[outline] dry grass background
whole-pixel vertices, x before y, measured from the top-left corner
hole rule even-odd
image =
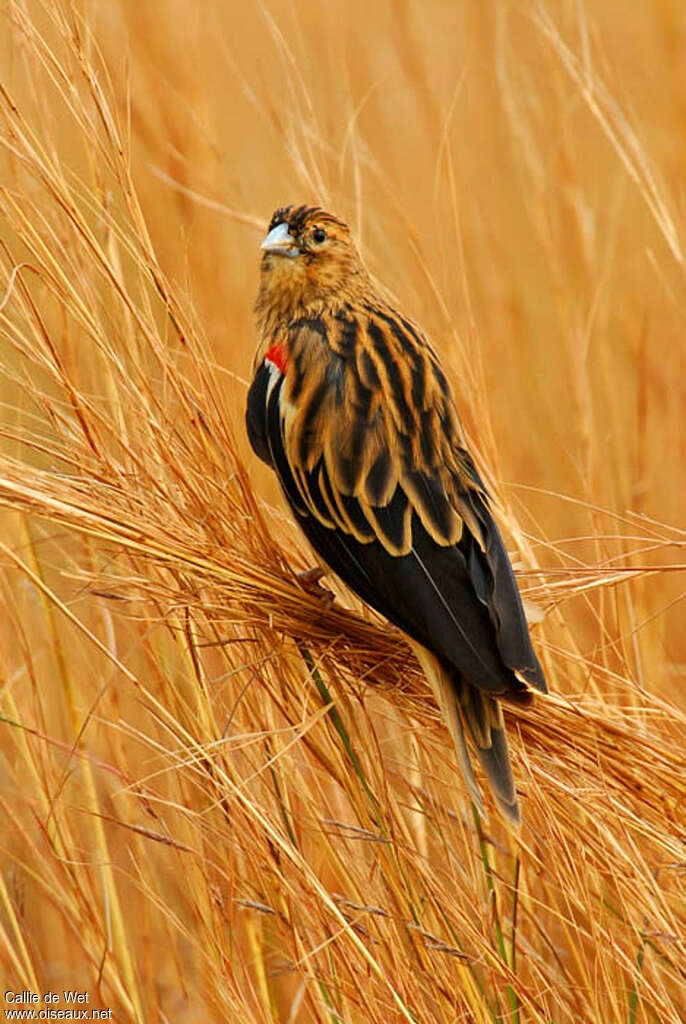
[[[443,1022],[511,1021],[674,1022],[686,1018],[684,805],[685,797],[684,465],[684,170],[686,166],[686,8],[679,2],[384,4],[273,0],[266,6],[223,3],[5,0],[0,15],[0,299],[1,702],[0,955],[2,990],[83,988],[118,1021]],[[547,614],[535,631],[552,695],[508,717],[525,821],[518,841],[498,823],[475,826],[420,673],[401,639],[339,588],[331,610],[299,587],[294,573],[313,564],[270,479],[247,449],[241,418],[254,339],[251,312],[263,228],[277,203],[315,199],[349,218],[369,264],[427,329],[450,367],[468,430],[502,509],[501,519],[526,592]]]

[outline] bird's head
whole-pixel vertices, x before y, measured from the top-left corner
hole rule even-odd
[[[286,323],[303,316],[313,316],[325,308],[334,308],[354,299],[357,294],[369,287],[369,278],[345,223],[333,215],[316,206],[282,206],[274,214],[261,247],[263,251],[260,286],[256,307],[257,314],[265,324],[273,320]]]

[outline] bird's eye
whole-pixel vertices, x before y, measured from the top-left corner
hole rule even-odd
[[[313,238],[316,243],[320,244],[324,242],[326,238],[326,233],[322,228],[317,228],[313,234]]]

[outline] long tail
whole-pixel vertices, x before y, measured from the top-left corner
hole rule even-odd
[[[502,711],[497,700],[469,683],[458,678],[445,669],[433,654],[419,644],[413,644],[417,656],[425,672],[452,738],[463,777],[472,798],[481,816],[486,818],[482,800],[473,771],[465,736],[465,728],[474,745],[481,765],[486,775],[500,811],[509,822],[515,825],[520,824],[520,814],[509,755]]]

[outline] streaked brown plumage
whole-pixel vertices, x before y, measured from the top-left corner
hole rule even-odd
[[[426,672],[454,742],[465,781],[480,811],[484,811],[469,759],[464,729],[473,743],[502,813],[513,823],[520,818],[498,698],[527,704],[534,690],[547,691],[542,669],[533,651],[519,593],[486,494],[464,442],[451,388],[423,332],[379,295],[361,261],[345,223],[318,207],[300,206],[276,210],[265,241],[256,311],[260,335],[245,417],[254,451],[275,469],[292,510],[315,550],[350,587],[408,635]]]

